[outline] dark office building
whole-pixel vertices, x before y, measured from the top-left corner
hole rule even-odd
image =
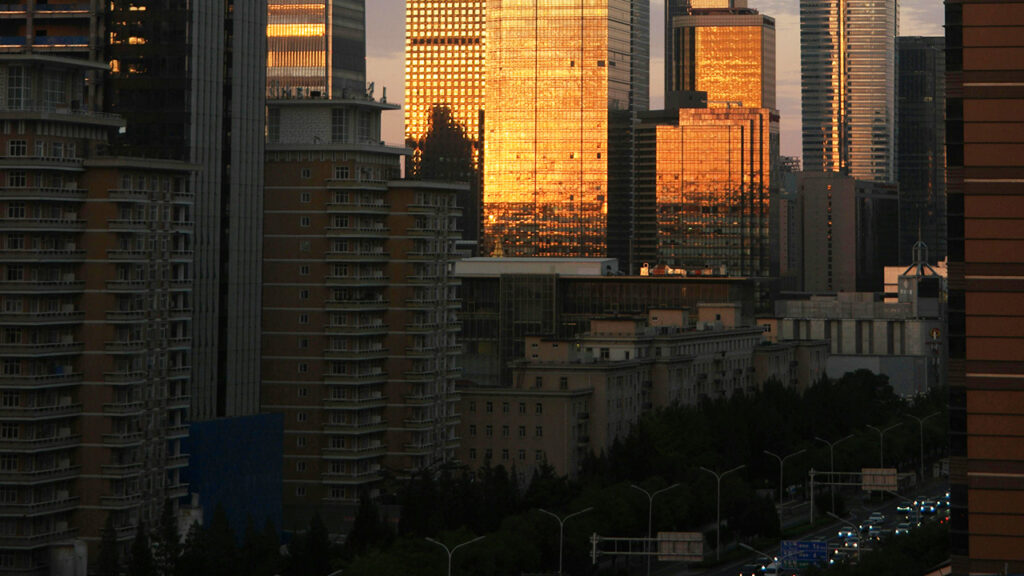
[[[1024,156],[1020,131],[1024,114],[1024,1],[946,0],[947,195],[949,276],[949,296],[951,544],[952,574],[1024,574],[1024,378],[1024,230]]]
[[[919,238],[924,241],[934,262],[946,257],[945,174],[945,98],[944,41],[943,37],[899,37],[897,43],[898,72],[897,133],[897,177],[900,189],[899,260],[900,265],[909,265],[912,259],[912,247]]]

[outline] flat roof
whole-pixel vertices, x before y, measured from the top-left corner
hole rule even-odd
[[[484,257],[473,257],[455,261],[455,276],[499,276],[509,274],[527,274],[571,276],[603,276],[619,273],[618,262],[616,258],[584,258],[510,257],[506,258]]]

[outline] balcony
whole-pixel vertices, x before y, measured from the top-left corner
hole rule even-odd
[[[122,477],[134,476],[143,469],[142,462],[130,462],[132,463],[111,464],[101,465],[101,473],[106,476]]]
[[[60,405],[56,404],[52,405],[38,406],[8,407],[0,408],[0,419],[11,421],[19,420],[34,421],[63,418],[81,413],[82,403],[68,404]]]
[[[359,384],[380,383],[387,382],[388,374],[382,371],[380,372],[346,374],[326,374],[323,381],[328,384]]]
[[[42,343],[12,344],[0,344],[0,356],[19,356],[25,358],[34,358],[38,357],[59,356],[73,354],[79,354],[84,351],[84,345],[82,342],[70,341],[68,342]]]
[[[42,548],[51,543],[69,539],[77,534],[77,530],[72,528],[58,530],[56,529],[48,529],[30,533],[30,534],[14,536],[0,536],[0,548],[5,549],[19,550]]]
[[[376,421],[343,423],[327,423],[325,426],[326,432],[330,434],[361,435],[375,434],[384,432],[387,428],[387,424],[381,420]]]
[[[108,260],[145,262],[151,259],[150,251],[143,249],[111,249],[106,252]]]
[[[165,463],[165,468],[179,468],[187,466],[189,461],[189,454],[177,454],[179,455],[169,456]]]
[[[134,402],[126,402],[108,403],[103,405],[103,412],[107,414],[126,416],[143,414],[144,408],[144,403],[141,401],[136,401]]]
[[[359,201],[351,202],[331,202],[326,205],[327,212],[340,212],[348,214],[356,213],[365,214],[387,214],[390,210],[390,204],[381,200],[363,202]]]
[[[369,471],[346,473],[333,474],[325,473],[321,476],[321,480],[324,484],[333,485],[360,485],[368,483],[376,482],[382,479],[381,471],[377,470]]]
[[[65,232],[77,232],[85,230],[86,226],[85,220],[80,219],[50,218],[5,218],[0,220],[0,230],[17,231],[23,230],[28,231]]]
[[[333,251],[328,251],[325,256],[327,261],[361,261],[368,262],[372,261],[381,262],[389,261],[389,255],[382,250],[379,251],[345,251],[341,252]]]
[[[121,292],[128,291],[132,292],[143,291],[147,290],[149,284],[147,280],[143,279],[120,279],[118,280],[110,280],[106,282],[106,287],[108,291]]]
[[[71,249],[64,249],[12,250],[0,249],[0,262],[25,262],[23,261],[54,263],[63,262],[81,262],[85,260],[86,256],[85,250]]]
[[[324,408],[331,409],[363,410],[375,408],[382,408],[386,406],[386,396],[380,395],[367,395],[365,396],[333,397],[324,400]]]
[[[61,482],[75,478],[80,472],[80,466],[70,466],[63,468],[54,468],[41,470],[14,472],[0,472],[0,482],[9,483],[17,483],[23,485],[39,485],[48,483]]]
[[[71,121],[80,124],[91,124],[95,126],[119,128],[125,125],[125,120],[119,115],[93,111],[87,109],[64,106],[34,106],[25,105],[11,108],[0,109],[0,116],[7,120],[37,120],[62,122]],[[53,50],[65,50],[70,47],[88,48],[86,37],[51,36],[49,37],[37,37],[33,48],[42,52]],[[26,168],[52,167],[54,162],[61,161],[69,167],[81,169],[81,158],[69,158],[57,159],[44,157],[40,158],[25,157],[20,159],[35,162]],[[0,37],[0,52],[19,51],[23,49],[24,39],[21,46],[6,43],[12,39],[16,42],[18,37]],[[58,45],[60,41],[77,41],[86,40],[83,45]],[[0,165],[5,164],[0,160]]]
[[[328,359],[349,359],[372,360],[378,360],[387,358],[389,350],[382,348],[377,348],[375,349],[354,349],[350,350],[330,349],[324,350],[324,357]]]
[[[359,226],[341,227],[329,226],[325,227],[325,232],[328,237],[341,237],[352,238],[357,237],[380,238],[386,238],[389,234],[389,228],[383,225],[377,226]]]
[[[85,281],[74,279],[65,279],[43,280],[32,280],[10,281],[0,282],[0,293],[48,293],[52,294],[63,293],[75,293],[83,291],[85,287]]]
[[[124,447],[139,445],[144,441],[145,433],[141,431],[134,431],[132,432],[122,432],[103,434],[102,437],[104,444],[111,446]]]
[[[131,372],[112,372],[104,373],[104,382],[108,384],[123,385],[131,385],[142,384],[146,382],[148,378],[147,373],[143,371],[135,371]]]
[[[357,275],[339,276],[330,275],[325,278],[325,281],[328,286],[386,286],[390,283],[388,278],[381,274],[374,274],[361,276]]]
[[[100,506],[104,508],[124,509],[134,507],[141,503],[143,499],[142,492],[132,494],[104,496],[100,496]]]
[[[386,310],[389,304],[387,300],[381,299],[363,299],[359,300],[351,299],[345,300],[327,300],[324,307],[328,310],[348,310],[367,311]]]
[[[31,517],[73,510],[78,505],[79,497],[75,496],[61,499],[43,502],[27,503],[5,503],[0,509],[0,517]]]
[[[148,344],[146,340],[119,340],[117,341],[107,341],[104,348],[107,353],[138,353],[146,350]]]
[[[81,323],[84,319],[84,312],[74,310],[69,311],[54,311],[23,313],[0,313],[0,323],[7,325],[31,325],[35,326],[44,325],[59,325]]]
[[[410,429],[423,430],[433,428],[439,421],[433,419],[409,418],[404,420],[403,421],[404,427]]]
[[[81,435],[68,435],[66,436],[54,436],[42,438],[32,438],[6,439],[0,440],[0,450],[23,453],[29,453],[49,451],[75,447],[81,440]]]
[[[0,376],[0,386],[7,388],[33,389],[56,388],[80,384],[83,376],[82,372],[70,372],[62,374],[22,375],[4,375]]]
[[[145,190],[123,189],[110,189],[108,192],[108,198],[111,200],[133,202],[149,202],[152,192]]]
[[[108,311],[106,314],[106,321],[114,323],[137,323],[146,322],[147,320],[148,311],[144,310],[119,310],[115,311]]]
[[[378,324],[349,324],[345,325],[337,324],[330,324],[325,327],[325,331],[330,334],[339,335],[380,335],[387,334],[388,328],[386,324],[380,323]]]
[[[54,201],[66,201],[79,203],[85,200],[88,194],[87,190],[79,188],[41,187],[0,187],[0,198],[7,200],[26,200],[37,201],[41,200]]]
[[[37,18],[46,17],[73,17],[78,18],[89,15],[89,11],[90,7],[88,3],[80,3],[76,4],[72,3],[62,4],[64,3],[52,4],[39,3],[35,5],[34,14]]]
[[[122,219],[108,219],[107,222],[108,228],[112,231],[141,232],[149,232],[153,226],[152,222],[144,220]]]
[[[358,460],[383,456],[386,452],[386,446],[379,444],[369,446],[349,448],[324,449],[324,456],[329,460]],[[334,478],[339,474],[329,474]]]

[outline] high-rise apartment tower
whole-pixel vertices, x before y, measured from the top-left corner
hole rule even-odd
[[[897,0],[800,0],[800,17],[803,169],[807,171],[843,172],[859,180],[889,182],[895,179],[894,157],[895,153],[896,97],[895,48],[897,29]]]

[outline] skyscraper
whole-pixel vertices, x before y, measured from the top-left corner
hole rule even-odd
[[[611,136],[617,114],[646,109],[646,76],[634,70],[645,52],[640,46],[647,39],[648,13],[641,0],[567,0],[515,2],[507,0],[489,0],[487,7],[485,166],[484,173],[484,253],[517,256],[605,256],[610,224],[617,216],[609,211],[610,206],[628,206],[628,202],[616,203],[615,195],[631,195],[631,190],[611,190],[611,146],[616,143]],[[621,225],[629,226],[630,217],[626,214]]]
[[[1024,118],[1024,63],[1020,57],[1024,27],[1024,1],[949,0],[946,4],[947,193],[949,277],[949,359],[951,546],[953,574],[1024,573],[1024,457],[1022,450],[1024,390],[1024,290],[1024,164],[1021,153],[1020,123]]]
[[[803,168],[807,171],[844,172],[859,180],[892,182],[896,175],[894,165],[896,112],[895,43],[897,24],[897,0],[800,0]]]
[[[900,187],[899,259],[901,264],[910,264],[912,260],[912,248],[919,239],[926,244],[933,263],[946,257],[945,174],[945,96],[944,39],[940,37],[900,37],[898,39],[898,116],[897,177]]]
[[[745,107],[776,109],[775,28],[774,19],[746,6],[745,0],[724,0],[717,2],[686,2],[682,0],[670,0],[666,6],[666,37],[665,86],[667,92],[694,91],[707,92],[709,107],[724,106],[728,103]]]
[[[478,241],[480,225],[480,174],[482,166],[482,142],[480,131],[484,105],[484,77],[486,0],[456,0],[449,2],[426,0],[408,0],[406,10],[406,42],[405,133],[406,143],[413,151],[406,173],[410,177],[470,183],[470,187],[458,200],[464,211],[459,225],[465,240]]]
[[[280,97],[289,94],[296,96],[340,97],[346,92],[361,94],[365,89],[366,64],[365,37],[365,0],[270,0],[266,2],[267,14],[266,28],[267,46],[267,93],[272,97]]]

